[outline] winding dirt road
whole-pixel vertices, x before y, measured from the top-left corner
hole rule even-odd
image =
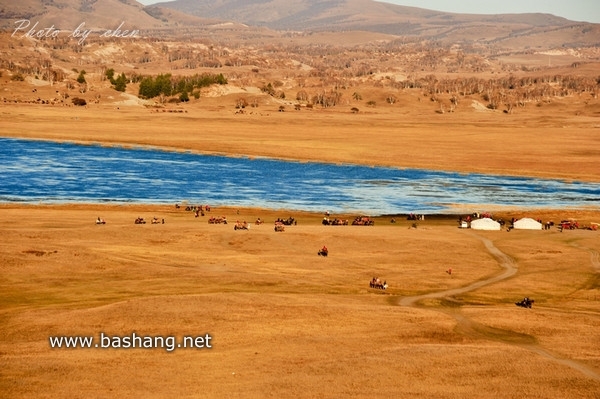
[[[520,347],[531,351],[551,360],[577,370],[593,380],[600,381],[600,374],[586,366],[573,360],[558,357],[537,345],[535,337],[525,334],[489,327],[463,316],[453,308],[427,308],[452,316],[457,322],[456,331],[469,337],[486,339]],[[398,303],[402,306],[420,308],[426,308],[418,305],[418,302],[425,299],[444,298],[473,291],[484,286],[506,279],[514,275],[518,270],[515,261],[495,247],[492,241],[473,233],[468,233],[482,241],[486,248],[497,260],[504,269],[504,271],[487,279],[475,282],[467,286],[415,296],[402,298]],[[596,271],[600,273],[600,254],[594,250],[588,250],[591,255],[591,263]]]
[[[499,262],[501,266],[505,269],[504,272],[498,275],[490,277],[489,279],[478,281],[467,286],[453,289],[416,296],[403,298],[399,301],[401,306],[414,306],[415,303],[421,300],[427,299],[447,297],[472,291],[482,287],[508,278],[515,274],[517,270],[514,260],[496,248],[490,240],[473,234],[476,237],[483,241],[486,248]]]

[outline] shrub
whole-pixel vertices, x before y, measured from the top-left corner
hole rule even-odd
[[[239,98],[236,100],[236,104],[235,108],[238,109],[242,108],[240,109],[242,109],[249,105],[248,104],[247,100],[243,98]]]
[[[110,81],[113,85],[114,89],[118,91],[123,92],[126,90],[126,86],[128,81],[124,73],[123,73],[116,79]]]
[[[105,75],[112,84],[114,84],[114,76],[115,72],[113,68],[109,68],[111,69],[106,70]]]
[[[81,70],[77,79],[77,82],[81,84],[87,83],[86,82],[85,77],[84,75],[86,74],[85,70]]]
[[[79,106],[83,106],[87,105],[87,104],[86,100],[81,98],[75,97],[71,100],[74,105]]]
[[[271,83],[267,83],[269,84],[263,86],[261,89],[264,92],[272,96],[275,96],[275,89]]]

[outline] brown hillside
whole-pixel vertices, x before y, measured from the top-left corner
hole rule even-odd
[[[229,29],[234,27],[237,34],[241,28],[253,40],[275,34],[261,29],[293,32],[338,31],[366,31],[399,37],[405,40],[433,40],[446,44],[458,43],[491,46],[504,50],[509,49],[597,46],[600,42],[600,27],[596,24],[575,22],[547,14],[512,14],[490,15],[456,14],[396,5],[369,0],[346,0],[331,2],[314,2],[306,0],[291,2],[280,0],[238,2],[231,0],[207,1],[178,0],[145,7],[134,0],[58,0],[50,2],[39,0],[26,0],[18,2],[0,0],[0,27],[13,31],[18,26],[14,23],[22,19],[30,21],[29,30],[37,23],[36,30],[53,26],[57,29],[73,30],[83,22],[87,29],[115,29],[123,22],[123,29],[139,29],[144,35],[200,38],[204,33],[197,28],[209,25],[225,26]]]
[[[206,23],[205,19],[179,12],[175,10],[161,9],[154,7],[146,7],[134,0],[104,0],[100,1],[82,0],[58,0],[49,2],[40,0],[25,0],[16,2],[7,0],[0,0],[0,27],[13,31],[19,25],[15,22],[22,20],[29,20],[30,24],[23,33],[34,27],[37,21],[36,30],[48,28],[52,26],[56,29],[65,30],[73,30],[83,22],[85,29],[115,29],[124,21],[123,29],[137,29],[142,30],[157,29],[172,26],[192,26]]]
[[[599,43],[600,33],[596,24],[574,22],[548,14],[512,14],[490,15],[456,14],[396,5],[369,0],[347,0],[331,2],[313,2],[308,0],[291,2],[279,0],[238,2],[233,0],[210,1],[206,0],[178,0],[158,4],[162,7],[176,9],[189,14],[239,22],[251,25],[268,27],[277,30],[318,31],[329,30],[359,30],[439,40],[445,42],[472,41],[490,44],[497,43],[507,46],[525,47],[575,45],[587,45]],[[552,32],[561,30],[560,38],[553,37]],[[517,40],[519,38],[526,38],[526,42]]]

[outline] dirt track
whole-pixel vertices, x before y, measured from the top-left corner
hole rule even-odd
[[[420,300],[438,298],[451,297],[451,296],[473,291],[479,288],[508,278],[514,275],[517,271],[515,262],[508,256],[497,249],[489,239],[472,234],[483,242],[486,248],[494,257],[498,259],[499,263],[505,270],[503,273],[493,276],[489,278],[472,283],[467,286],[458,288],[411,297],[402,298],[400,301],[400,305],[405,306],[412,306]]]
[[[446,308],[435,308],[442,313],[453,316],[457,322],[456,331],[472,338],[482,338],[517,346],[525,348],[549,359],[572,368],[595,380],[600,381],[600,374],[594,370],[578,362],[568,359],[560,358],[536,344],[534,337],[509,331],[491,328],[462,315],[457,311],[453,311]],[[495,247],[492,241],[476,234],[471,234],[481,240],[487,249],[498,261],[505,271],[501,273],[462,287],[410,297],[404,297],[398,302],[402,306],[417,307],[427,310],[427,306],[418,306],[419,301],[436,298],[449,298],[453,296],[473,291],[484,286],[498,282],[509,278],[517,272],[518,266],[513,259]],[[591,257],[591,265],[600,272],[600,264],[598,252],[594,250],[589,250]]]

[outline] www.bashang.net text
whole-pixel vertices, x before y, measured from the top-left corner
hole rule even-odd
[[[128,335],[108,335],[101,332],[98,337],[90,336],[50,336],[49,341],[51,349],[65,349],[69,348],[78,349],[106,349],[110,348],[117,349],[165,349],[168,353],[180,348],[193,349],[212,349],[212,336],[208,333],[203,335],[195,336],[183,336],[180,340],[173,336],[149,336],[139,335],[134,332]]]

